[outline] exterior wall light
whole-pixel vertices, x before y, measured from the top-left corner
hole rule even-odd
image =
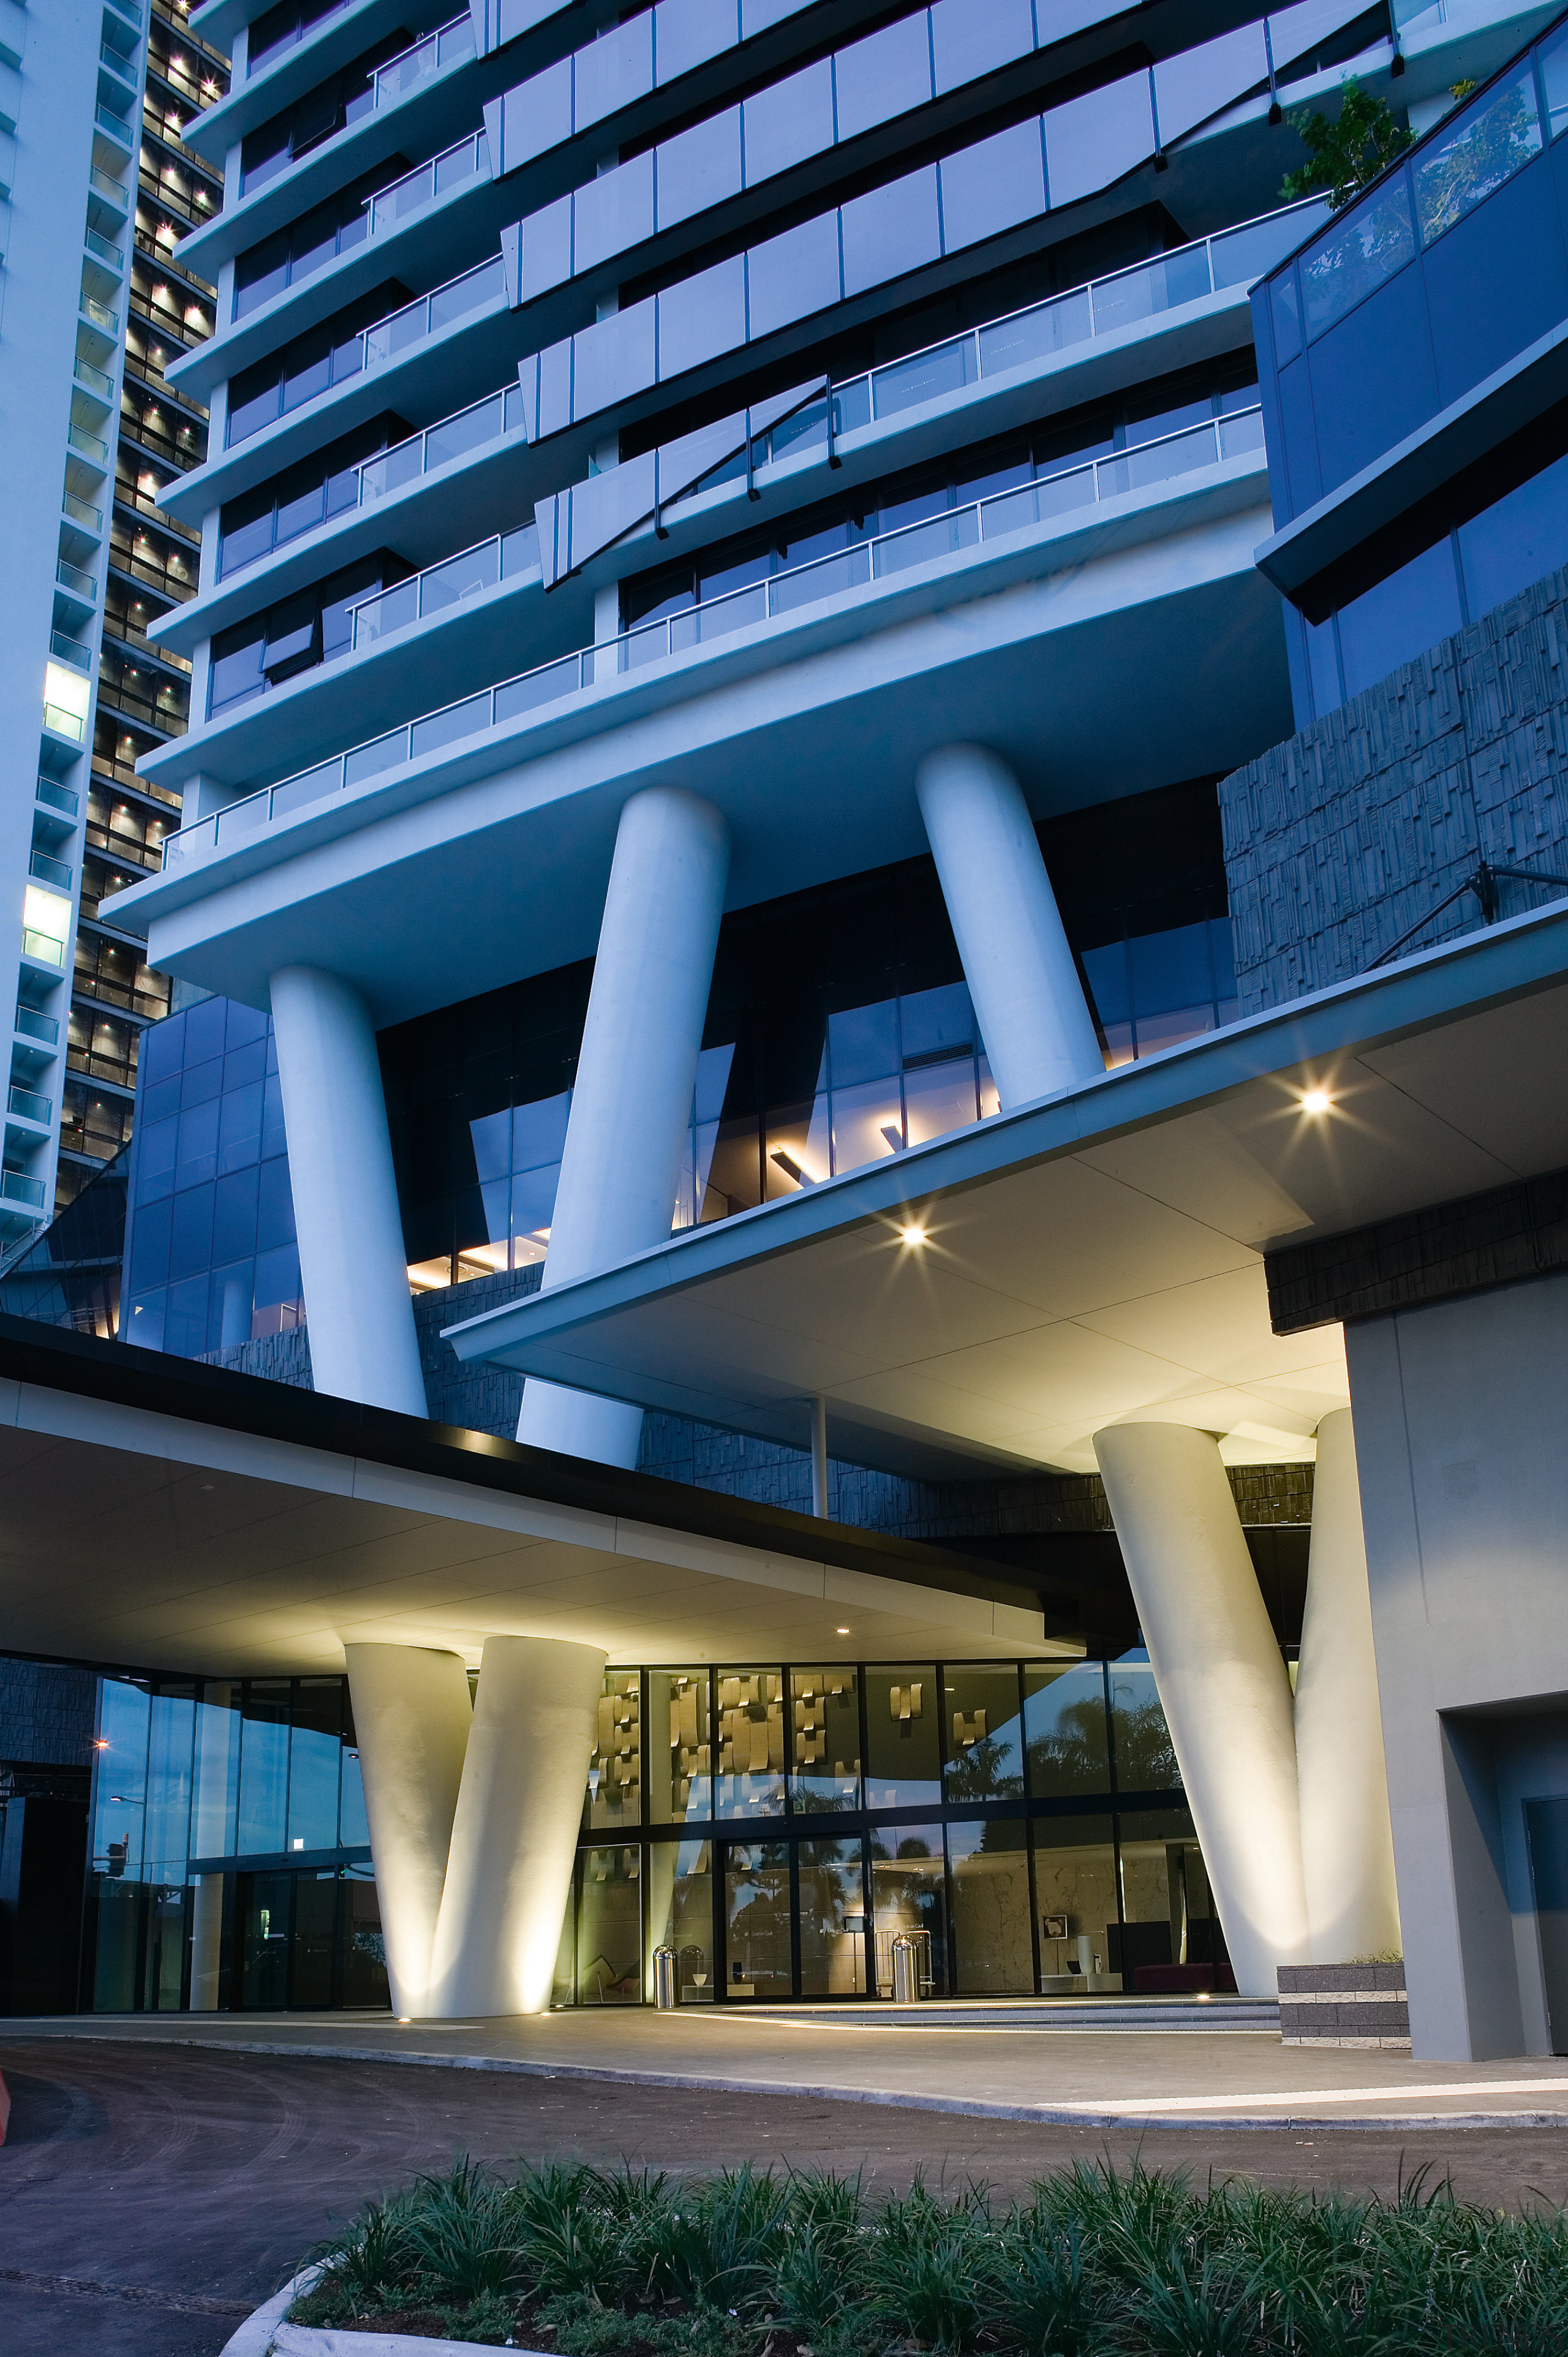
[[[1300,1101],[1302,1111],[1311,1115],[1321,1115],[1331,1109],[1333,1101],[1326,1092],[1319,1089],[1314,1089],[1304,1092]]]
[[[907,1245],[912,1248],[922,1247],[927,1239],[925,1231],[918,1225],[908,1224],[900,1227],[898,1231],[901,1241]]]

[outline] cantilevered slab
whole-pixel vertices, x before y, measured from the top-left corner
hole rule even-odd
[[[1093,1469],[1092,1431],[1118,1420],[1154,1415],[1218,1432],[1230,1463],[1310,1457],[1317,1419],[1348,1399],[1339,1329],[1275,1337],[1269,1318],[1262,1255],[1271,1247],[1441,1201],[1568,1163],[1568,905],[1561,903],[1120,1069],[1069,1092],[964,1130],[682,1238],[615,1270],[523,1299],[449,1330],[457,1354],[804,1445],[811,1398],[827,1399],[834,1450],[872,1462],[903,1462],[920,1442],[1025,1467]],[[1326,1114],[1303,1110],[1311,1090],[1328,1093]]]
[[[968,1558],[654,1480],[7,1318],[0,1319],[0,1651],[146,1670],[224,1675],[342,1669],[346,1641],[366,1640],[456,1649],[474,1664],[488,1634],[545,1634],[604,1646],[613,1662],[897,1657],[1081,1652],[1071,1593]]]

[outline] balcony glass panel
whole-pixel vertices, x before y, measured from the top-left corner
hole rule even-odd
[[[1533,74],[1529,67],[1503,82],[1420,156],[1414,166],[1417,207],[1423,244],[1429,245],[1539,154],[1542,144]]]
[[[1326,237],[1302,261],[1307,339],[1318,338],[1367,296],[1398,273],[1414,257],[1415,243],[1409,193],[1402,175],[1389,182]]]

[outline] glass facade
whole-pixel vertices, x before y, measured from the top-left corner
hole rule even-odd
[[[1568,313],[1568,35],[1560,27],[1474,92],[1432,132],[1328,229],[1253,290],[1254,329],[1276,526],[1299,517],[1512,367]],[[1479,454],[1449,463],[1444,479],[1302,592],[1303,611],[1286,606],[1285,623],[1297,726],[1320,718],[1568,561],[1568,428],[1550,407]]]
[[[1137,1653],[1114,1662],[725,1665],[607,1673],[573,1902],[557,1975],[557,2001],[587,2005],[651,2002],[654,1951],[673,1950],[679,2003],[890,1996],[894,1939],[913,1936],[928,1995],[1135,1994],[1160,1986],[1229,1986],[1229,1966],[1148,1660]],[[646,1824],[639,1823],[638,1790],[649,1792]]]
[[[921,858],[728,915],[723,923],[672,1227],[677,1232],[789,1194],[995,1114],[998,1100],[932,862]],[[305,1318],[276,1059],[268,1017],[234,1001],[203,999],[152,1028],[141,1046],[135,1134],[130,1151],[123,1336],[189,1357],[287,1331]],[[544,1261],[593,967],[585,961],[391,1028],[379,1039],[412,1286],[425,1291]],[[1044,822],[1040,839],[1112,1066],[1234,1019],[1236,992],[1215,791],[1206,780]]]
[[[650,2003],[656,1950],[672,1950],[681,2004],[890,1996],[894,1939],[913,1936],[928,1995],[1145,1994],[1184,1966],[1183,1987],[1227,1986],[1224,1947],[1147,1660],[1134,1654],[1115,1662],[712,1665],[611,1670],[605,1674],[572,1891],[555,1973],[554,2003],[594,2006]],[[326,1675],[219,1680],[100,1680],[91,1811],[85,2007],[98,2011],[384,2007],[388,1988],[347,1679]]]
[[[94,1754],[84,2008],[100,2011],[384,2007],[387,1984],[362,1787],[346,1678],[327,1675],[213,1681],[101,1679]]]

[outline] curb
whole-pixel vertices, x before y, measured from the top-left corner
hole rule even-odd
[[[320,2265],[300,2269],[285,2287],[255,2309],[241,2325],[224,2345],[220,2357],[269,2357],[274,2347],[276,2333],[294,2300],[313,2285],[322,2271]]]
[[[1340,2116],[1336,2108],[1311,2111],[1175,2113],[1134,2106],[1009,2104],[980,2099],[760,2078],[755,2074],[658,2072],[621,2067],[395,2050],[359,2049],[207,2038],[157,2040],[157,2045],[201,2050],[477,2072],[562,2081],[647,2085],[692,2092],[791,2095],[922,2112],[1107,2130],[1268,2130],[1281,2128],[1404,2133],[1439,2129],[1568,2128],[1568,2082],[1564,2082],[1563,2108],[1552,2111],[1385,2112]],[[74,2042],[137,2045],[153,2041],[93,2033],[59,2033]],[[223,2357],[252,2357],[252,2345],[231,2343]],[[346,2357],[366,2357],[363,2334],[348,2336],[357,2344]],[[401,2335],[409,2347],[431,2350],[440,2345]],[[264,2344],[256,2343],[253,2357],[265,2357]]]

